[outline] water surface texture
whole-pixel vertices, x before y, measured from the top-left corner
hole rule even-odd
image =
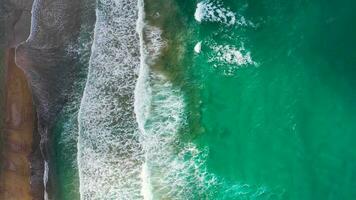
[[[356,125],[355,54],[356,28],[351,25],[356,17],[353,11],[356,6],[352,1],[241,1],[237,0],[173,1],[146,1],[145,2],[146,37],[148,45],[161,44],[160,56],[154,61],[148,59],[152,73],[148,93],[151,99],[151,108],[146,116],[144,144],[151,199],[355,199],[356,171],[355,135]],[[151,38],[157,27],[161,40]]]
[[[78,64],[83,68],[74,86],[73,97],[61,112],[54,129],[58,185],[58,198],[90,200],[144,199],[149,200],[312,200],[320,199],[349,200],[356,199],[356,70],[356,49],[355,2],[350,0],[309,1],[303,0],[286,1],[270,0],[98,0],[96,6],[96,21],[92,42],[90,32],[82,27],[79,40],[84,44],[75,48],[82,49],[84,54],[77,54],[83,61]],[[64,166],[73,166],[68,171]]]

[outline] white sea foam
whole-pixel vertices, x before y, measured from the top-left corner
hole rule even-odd
[[[253,65],[257,64],[252,60],[251,54],[250,52],[245,50],[243,46],[238,48],[228,45],[215,45],[211,48],[215,51],[216,55],[210,60],[216,60],[223,63],[227,64],[231,64],[239,66]]]
[[[35,35],[38,31],[38,23],[36,19],[36,12],[38,12],[39,8],[38,10],[39,0],[34,0],[32,5],[31,12],[31,21],[30,34],[26,41],[27,42],[31,42],[31,40],[33,40]]]
[[[145,131],[144,124],[145,119],[146,119],[149,112],[149,106],[146,105],[150,103],[150,94],[149,87],[147,79],[148,79],[149,71],[146,60],[148,52],[145,51],[148,50],[144,48],[143,34],[144,30],[144,0],[138,0],[138,18],[136,28],[136,32],[138,33],[140,42],[140,64],[139,75],[136,86],[135,90],[135,94],[134,109],[138,126],[141,133]],[[153,196],[149,171],[146,160],[142,166],[141,173],[141,179],[142,183],[141,190],[141,194],[144,200],[153,200]],[[158,55],[159,47],[151,49],[157,53]],[[152,38],[160,38],[158,37],[154,37],[155,35],[159,35],[159,31],[157,34],[153,34],[151,40],[155,40]],[[145,161],[147,158],[145,155]]]
[[[143,2],[141,1],[140,17],[137,28],[140,36],[141,46],[141,64],[139,76],[135,92],[135,112],[141,135],[140,141],[144,151],[145,161],[141,171],[141,177],[142,185],[141,192],[145,200],[158,199],[197,199],[194,197],[205,197],[209,196],[208,188],[215,183],[213,178],[209,178],[203,167],[205,161],[204,157],[207,152],[198,150],[196,146],[192,143],[184,144],[180,144],[180,135],[179,131],[186,121],[184,112],[185,108],[184,98],[181,89],[173,85],[169,79],[158,71],[154,71],[150,70],[150,66],[154,63],[161,50],[166,44],[161,37],[161,31],[157,28],[144,24]]]
[[[82,200],[127,200],[142,199],[141,188],[141,170],[144,159],[141,146],[133,107],[137,70],[140,64],[139,57],[139,39],[135,31],[137,16],[137,0],[98,0],[97,5],[97,19],[96,23],[88,76],[79,114],[78,163],[80,182],[80,194]]]
[[[201,22],[202,22],[204,15],[205,11],[204,4],[205,3],[201,2],[197,4],[197,7],[194,15],[196,20],[196,21]]]
[[[199,54],[201,52],[201,48],[202,42],[199,42],[195,45],[194,50],[195,52]]]
[[[144,23],[143,0],[139,0],[139,19],[136,27],[140,37],[141,51],[141,59],[140,72],[135,91],[135,113],[140,132],[140,139],[144,154],[145,161],[141,169],[141,183],[142,181],[141,194],[145,200],[162,199],[182,200],[189,199],[216,199],[216,197],[227,197],[224,199],[233,199],[240,198],[249,199],[254,192],[253,190],[245,192],[244,189],[251,186],[246,184],[242,185],[238,184],[228,184],[207,171],[206,164],[206,160],[208,153],[208,148],[200,149],[194,144],[190,142],[185,143],[181,141],[181,134],[190,134],[181,132],[187,121],[185,112],[186,108],[183,91],[179,87],[174,85],[169,78],[157,70],[153,70],[149,67],[154,64],[162,48],[168,44],[161,37],[161,30]],[[246,64],[250,61],[242,48],[237,52],[239,49],[228,46],[216,46],[216,50],[222,54],[221,61],[232,63]],[[195,51],[200,53],[201,47],[201,43],[197,43]]]
[[[185,106],[182,91],[171,83],[165,76],[151,72],[148,77],[149,87],[147,92],[140,92],[140,97],[144,94],[150,94],[149,101],[144,103],[148,108],[143,109],[149,111],[144,119],[139,122],[143,128],[141,135],[142,146],[145,152],[145,165],[148,165],[143,169],[145,175],[143,180],[150,186],[145,188],[145,193],[149,195],[144,199],[195,199],[198,197],[209,196],[208,188],[215,183],[215,179],[210,179],[204,169],[205,158],[206,152],[199,150],[193,143],[184,144],[180,144],[180,130],[186,121],[184,112]],[[151,190],[147,193],[147,189]],[[137,112],[141,113],[139,109]]]
[[[144,200],[153,200],[153,196],[152,191],[151,182],[149,170],[147,164],[148,163],[144,163],[142,167],[141,175],[142,183],[141,193],[143,197]]]
[[[237,70],[241,68],[252,66],[258,66],[258,63],[254,61],[252,57],[251,52],[245,49],[243,44],[239,47],[237,47],[233,45],[223,45],[213,44],[209,46],[212,51],[208,58],[208,62],[212,64],[212,66],[220,71],[222,71],[224,75],[228,76],[232,76],[235,75]]]
[[[48,162],[46,161],[44,161],[44,173],[43,177],[44,191],[44,200],[48,200],[47,186],[48,182],[49,170]]]
[[[140,37],[136,37],[134,24],[137,16],[135,2],[131,0],[99,0],[98,5],[94,44],[93,43],[88,79],[81,105],[79,117],[78,160],[81,200],[142,199],[148,200],[157,199],[212,199],[214,191],[210,188],[218,186],[217,178],[207,172],[205,163],[208,149],[198,149],[194,143],[181,143],[180,138],[180,130],[186,123],[184,95],[181,89],[173,84],[164,74],[150,69],[151,65],[155,63],[161,50],[166,44],[161,37],[161,31],[157,28],[144,24],[143,0],[138,0],[139,18],[136,25],[136,29]],[[139,76],[136,83],[135,72],[139,65]],[[141,56],[137,55],[139,43],[140,49]]]
[[[203,21],[218,22],[228,25],[234,25],[236,22],[236,14],[228,8],[226,8],[220,3],[212,2],[208,0],[197,3],[197,6],[195,14],[194,14],[196,21],[201,22]]]
[[[246,19],[244,16],[241,16],[236,13],[229,8],[225,6],[222,2],[218,1],[205,0],[200,2],[196,5],[196,10],[194,16],[196,21],[200,23],[204,21],[209,22],[213,22],[220,23],[224,24],[228,26],[236,25],[243,26],[250,26],[254,27],[254,24]]]

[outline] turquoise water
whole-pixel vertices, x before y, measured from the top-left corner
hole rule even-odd
[[[356,144],[356,59],[355,48],[356,40],[355,13],[356,3],[346,0],[332,1],[286,1],[268,0],[260,1],[238,0],[146,0],[137,2],[126,0],[121,2],[102,0],[97,5],[97,20],[88,77],[80,107],[78,129],[76,119],[80,100],[73,101],[75,105],[68,106],[57,126],[58,156],[61,198],[66,199],[140,199],[222,199],[226,200],[245,199],[311,199],[356,199],[356,152],[353,148]],[[77,157],[76,142],[80,153]]]
[[[355,146],[356,114],[355,72],[356,57],[354,51],[356,28],[351,26],[355,18],[353,11],[356,5],[350,1],[287,1],[212,1],[162,1],[154,3],[146,1],[147,18],[151,25],[159,26],[167,45],[158,64],[158,71],[170,77],[172,84],[181,89],[186,106],[184,113],[187,124],[181,123],[181,140],[197,148],[205,161],[196,159],[199,164],[199,170],[207,174],[203,185],[189,194],[189,199],[350,199],[356,198],[355,187],[356,152],[351,148]],[[189,191],[188,187],[196,187],[197,180],[183,186],[183,190]],[[155,199],[164,199],[158,193]],[[177,149],[182,149],[181,145],[176,145]]]

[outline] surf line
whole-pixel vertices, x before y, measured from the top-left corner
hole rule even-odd
[[[147,80],[149,75],[149,71],[148,67],[146,63],[147,54],[145,52],[144,42],[143,31],[145,25],[144,18],[145,20],[144,4],[144,0],[138,0],[137,4],[138,10],[138,17],[136,27],[136,31],[139,36],[140,48],[140,63],[138,79],[137,79],[134,98],[135,99],[134,104],[134,110],[138,126],[140,132],[145,132],[144,124],[146,112],[147,104],[145,107],[144,103],[149,103],[150,100],[146,90],[147,84]],[[147,163],[147,155],[148,154],[144,155],[145,159],[141,169],[141,194],[144,200],[152,200],[153,198],[152,187],[150,181],[150,177],[148,168]]]

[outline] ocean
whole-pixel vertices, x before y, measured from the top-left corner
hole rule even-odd
[[[84,91],[83,97],[76,101],[70,116],[56,126],[58,133],[65,132],[56,142],[63,145],[70,138],[70,149],[58,144],[57,149],[62,156],[57,165],[73,163],[73,170],[62,169],[63,181],[58,184],[62,194],[70,195],[66,199],[94,199],[197,200],[203,199],[216,200],[272,199],[291,200],[340,199],[351,200],[356,198],[356,152],[353,148],[356,144],[356,57],[355,50],[356,38],[355,13],[356,3],[350,0],[311,1],[301,0],[287,1],[267,0],[261,1],[237,0],[99,0],[96,9],[96,22],[87,77],[80,80],[79,91]],[[62,128],[76,126],[77,122],[78,128]],[[76,133],[66,132],[70,129]]]

